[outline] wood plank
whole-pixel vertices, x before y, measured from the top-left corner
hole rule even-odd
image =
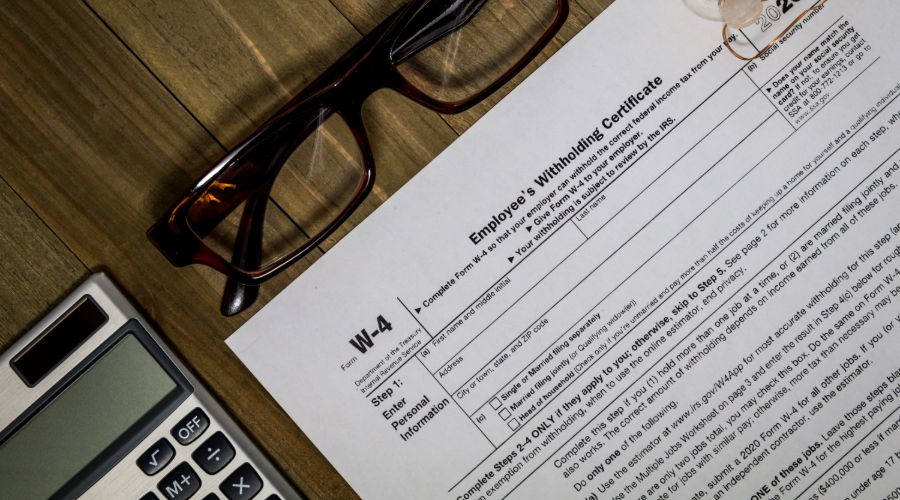
[[[87,275],[87,269],[4,181],[0,179],[0,327],[0,351],[7,349],[16,338],[34,323],[81,279]],[[3,136],[0,130],[0,141]]]
[[[194,2],[189,6],[171,2],[156,3],[133,1],[89,0],[92,7],[221,143],[232,147],[361,38],[361,34],[327,1],[292,2],[281,0],[250,2],[238,0],[213,0]],[[401,186],[450,143],[457,135],[436,115],[391,92],[379,92],[366,103],[364,116],[378,167],[373,195],[347,225],[323,247],[328,248]],[[304,214],[321,212],[314,188],[299,186],[289,198],[288,190],[275,191],[274,197],[299,221],[305,220]]]
[[[599,15],[612,4],[614,0],[574,0],[577,4],[593,18],[597,17]]]
[[[348,486],[237,360],[222,342],[247,316],[225,319],[217,313],[221,279],[209,270],[193,267],[175,270],[148,242],[143,232],[173,202],[173,196],[196,178],[223,152],[220,146],[84,4],[69,2],[29,3],[3,2],[0,6],[0,42],[5,50],[0,62],[0,107],[3,111],[0,174],[71,251],[91,270],[105,269],[154,318],[167,338],[252,435],[260,437],[260,442],[291,479],[314,498],[354,496]],[[292,278],[287,274],[263,290],[278,290]],[[295,275],[307,262],[291,272]]]

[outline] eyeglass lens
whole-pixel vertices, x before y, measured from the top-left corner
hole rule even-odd
[[[403,59],[397,66],[398,71],[415,87],[433,99],[445,102],[459,101],[477,94],[498,79],[533,47],[555,19],[558,9],[556,0],[489,0],[473,12],[460,11],[457,15],[472,15],[471,19],[459,28],[409,57]],[[426,8],[416,15],[423,16],[432,15]],[[418,20],[414,17],[409,24],[416,25]],[[398,41],[403,41],[402,34]]]
[[[310,122],[303,125],[310,130],[296,147],[284,138],[272,138],[270,143],[261,144],[258,158],[251,151],[245,161],[239,161],[221,173],[216,182],[206,189],[188,210],[187,219],[190,227],[214,253],[248,271],[258,270],[295,251],[320,232],[350,204],[364,173],[360,150],[350,128],[338,114],[320,110],[310,116]],[[243,223],[258,225],[257,231],[262,230],[262,242],[256,242],[259,258],[248,262],[234,262],[234,250],[243,244],[239,239],[242,216],[251,219]],[[240,187],[254,181],[245,178],[250,171],[260,178],[265,166],[260,163],[280,154],[290,155],[275,177],[267,181],[271,186],[267,197],[264,189],[251,196]],[[208,212],[224,208],[232,210],[226,217],[210,228]],[[245,212],[255,203],[260,204],[251,210],[264,213],[251,216]],[[285,131],[302,137],[304,132]]]

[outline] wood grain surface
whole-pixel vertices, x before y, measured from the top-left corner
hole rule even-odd
[[[105,0],[34,2],[0,1],[0,111],[0,349],[7,347],[60,298],[91,272],[106,271],[158,326],[159,330],[298,488],[311,498],[355,498],[354,492],[226,347],[223,340],[317,258],[314,254],[263,286],[261,299],[247,312],[228,319],[217,312],[224,279],[206,267],[173,268],[149,242],[144,232],[212,164],[402,3],[402,0]],[[488,100],[460,116],[440,116],[388,91],[380,91],[367,100],[363,114],[378,166],[377,186],[360,211],[321,248],[325,251],[384,201],[608,5],[612,0],[574,0],[568,23],[534,63]],[[287,211],[308,199],[300,193],[282,201]]]

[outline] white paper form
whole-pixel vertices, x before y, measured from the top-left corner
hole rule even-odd
[[[900,38],[900,4],[886,0],[835,1],[804,19],[768,58],[745,65],[723,50],[717,26],[695,18],[676,0],[615,3],[227,341],[229,345],[362,497],[391,499],[588,498],[896,498],[900,493],[900,216],[900,126]],[[768,2],[764,20],[738,36],[759,40],[780,30],[809,2]]]

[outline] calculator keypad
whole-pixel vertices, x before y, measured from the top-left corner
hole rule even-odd
[[[157,484],[157,492],[148,492],[139,500],[184,500],[192,497],[200,491],[204,473],[211,476],[222,473],[234,460],[238,453],[225,432],[217,429],[197,446],[189,446],[211,427],[211,421],[200,407],[192,410],[172,428],[170,434],[178,444],[173,445],[168,438],[160,438],[137,458],[137,465],[146,475],[154,475],[169,467],[175,457],[185,457],[184,453],[190,453],[190,460],[181,462],[167,473]],[[244,463],[232,470],[218,485],[219,493],[206,493],[201,500],[217,500],[223,497],[229,500],[247,500],[255,497],[262,491],[264,486],[262,478],[250,463]],[[279,496],[271,494],[264,500],[280,500]],[[202,488],[207,491],[215,487],[216,481]]]

